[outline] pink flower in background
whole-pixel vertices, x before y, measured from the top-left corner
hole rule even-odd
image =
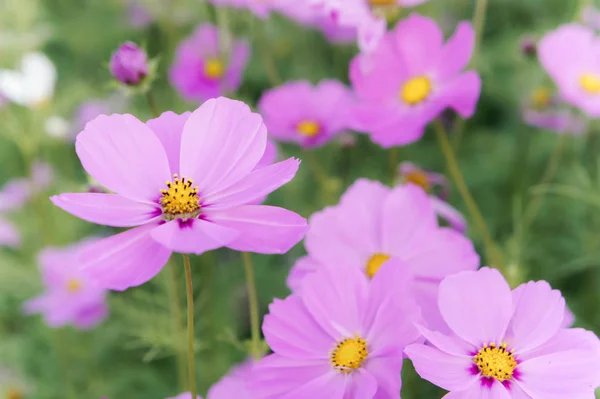
[[[110,61],[110,72],[114,78],[127,85],[137,85],[141,83],[144,78],[148,75],[149,70],[146,52],[140,48],[133,42],[124,42],[112,55]]]
[[[250,204],[290,181],[298,169],[299,161],[293,158],[267,166],[256,167],[264,154],[267,142],[267,132],[260,116],[252,112],[244,103],[226,98],[210,99],[194,112],[180,115],[168,112],[144,124],[131,115],[100,116],[86,125],[86,129],[77,136],[76,150],[85,170],[97,181],[115,194],[93,193],[78,193],[62,194],[51,198],[55,205],[87,221],[110,226],[135,228],[102,240],[84,251],[85,268],[103,287],[119,290],[142,284],[156,275],[166,263],[172,251],[198,254],[222,247],[258,253],[284,253],[301,240],[307,228],[305,219],[283,208]]]
[[[600,11],[592,4],[587,4],[581,9],[580,19],[583,24],[591,28],[596,30],[600,30]]]
[[[279,141],[290,142],[295,142],[306,148],[316,147],[326,143],[336,136],[342,133],[349,127],[348,122],[353,101],[351,91],[340,82],[333,80],[326,80],[314,87],[306,81],[289,82],[265,92],[261,98],[258,105],[259,112],[263,117],[271,137]]]
[[[343,195],[338,205],[313,214],[309,222],[310,229],[305,237],[305,245],[312,262],[302,261],[302,273],[292,272],[297,275],[307,274],[311,264],[315,267],[334,267],[342,273],[348,270],[359,270],[366,277],[372,278],[389,258],[397,258],[405,262],[415,277],[414,288],[416,297],[428,324],[438,326],[443,324],[437,308],[437,287],[444,277],[465,270],[475,270],[479,265],[479,258],[469,240],[461,234],[450,228],[439,227],[434,206],[431,200],[422,189],[412,184],[389,188],[378,182],[359,178]],[[288,284],[293,286],[299,283],[288,280]]]
[[[359,102],[355,112],[356,129],[370,134],[373,141],[384,147],[409,144],[418,140],[424,133],[426,126],[446,109],[451,108],[464,118],[472,117],[479,97],[481,82],[476,71],[461,72],[467,65],[473,52],[475,37],[471,23],[461,22],[454,35],[445,43],[440,29],[432,19],[413,14],[397,25],[394,31],[386,34],[375,50],[368,54],[358,55],[350,64],[350,78]]]
[[[107,291],[97,286],[94,280],[82,267],[81,253],[99,239],[88,239],[66,248],[47,248],[40,253],[38,260],[41,267],[41,271],[46,292],[40,296],[30,300],[23,305],[26,313],[41,313],[49,326],[58,327],[71,324],[80,329],[91,329],[107,317],[108,311],[105,298]]]
[[[579,135],[584,133],[587,128],[587,121],[582,117],[577,115],[564,103],[559,95],[555,95],[550,89],[543,87],[539,87],[534,90],[523,106],[522,117],[525,123],[531,126],[552,131],[559,134],[566,134]]]
[[[419,327],[429,344],[414,344],[407,347],[405,351],[421,377],[451,392],[443,398],[450,399],[468,399],[475,398],[508,399],[595,398],[594,391],[600,384],[600,343],[594,333],[581,329],[566,329],[561,327],[565,313],[565,302],[560,293],[554,290],[545,281],[525,283],[512,291],[500,273],[493,269],[484,268],[475,272],[463,272],[446,278],[440,285],[439,308],[451,331],[449,335]]]
[[[569,24],[561,27],[545,35],[541,40],[538,46],[538,54],[541,64],[559,88],[562,100],[579,108],[592,117],[600,117],[600,63],[596,62],[600,54],[600,40],[592,29],[576,24]]]
[[[247,42],[243,40],[233,40],[229,49],[220,47],[220,34],[218,28],[209,24],[202,24],[197,27],[193,34],[178,45],[174,62],[169,72],[169,76],[171,83],[186,100],[193,101],[201,101],[233,92],[240,86],[243,73],[249,57],[250,48]]]
[[[73,137],[82,130],[84,129],[86,124],[100,115],[109,115],[112,113],[117,113],[122,111],[127,105],[127,100],[124,96],[118,95],[114,95],[104,99],[93,99],[82,102],[75,111],[74,120],[74,129],[77,130],[73,133]]]
[[[143,5],[141,1],[137,0],[128,0],[126,5],[127,7],[127,16],[130,24],[135,28],[141,29],[146,27],[152,23],[156,19],[148,9]]]
[[[421,338],[414,325],[420,318],[418,308],[409,292],[411,280],[407,269],[389,261],[369,284],[360,271],[351,269],[347,271],[324,269],[307,277],[303,283],[301,294],[294,294],[283,300],[276,300],[269,306],[270,313],[264,318],[263,331],[266,341],[274,352],[255,365],[250,382],[251,391],[256,399],[301,398],[336,398],[387,399],[398,398],[401,386],[400,374],[402,366],[403,350],[407,345]]]
[[[434,172],[430,172],[422,169],[410,162],[402,162],[399,167],[400,175],[403,183],[411,183],[420,186],[424,191],[428,193],[433,207],[437,215],[442,219],[448,222],[450,226],[459,232],[464,234],[467,228],[467,224],[466,220],[462,214],[446,201],[449,194],[449,184],[445,176]],[[432,193],[436,187],[441,187],[439,193]]]
[[[248,387],[254,362],[253,360],[248,360],[243,363],[231,369],[227,375],[222,378],[210,388],[207,395],[207,399],[229,399],[238,398],[251,399],[253,398]]]

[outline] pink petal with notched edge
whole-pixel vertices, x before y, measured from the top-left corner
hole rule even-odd
[[[335,371],[330,371],[330,372],[308,382],[290,392],[277,397],[277,399],[298,399],[315,398],[319,396],[330,399],[342,399],[342,395],[346,397],[343,392],[347,391],[347,382],[345,378]],[[356,399],[355,397],[351,399]]]
[[[467,22],[462,22],[458,24],[455,32],[452,36],[445,44],[440,54],[436,75],[440,79],[452,78],[467,66],[472,56],[475,43],[475,33],[471,23]]]
[[[374,399],[394,399],[398,397],[400,392],[402,383],[401,381],[402,361],[401,357],[394,356],[392,357],[380,357],[371,359],[366,363],[365,368],[377,381],[378,385],[377,393],[374,397]]]
[[[288,275],[286,282],[288,287],[294,292],[299,292],[303,279],[308,275],[314,272],[323,267],[319,262],[309,256],[304,256],[306,257],[299,258],[296,262],[292,267]]]
[[[288,251],[301,240],[308,229],[306,219],[295,213],[283,208],[260,205],[246,205],[222,211],[207,213],[207,217],[218,224],[232,229],[239,232],[239,237],[226,245],[233,250],[269,254],[282,254]]]
[[[191,113],[190,112],[186,112],[180,115],[168,111],[153,119],[148,120],[146,123],[152,130],[159,139],[166,153],[169,163],[171,174],[179,173],[180,156],[181,148],[181,140],[183,128]]]
[[[443,40],[443,35],[440,29],[435,22],[430,18],[414,13],[407,18],[398,23],[393,33],[396,40],[396,50],[399,55],[406,63],[408,67],[410,75],[414,76],[422,74],[436,65],[434,64],[442,50]]]
[[[240,233],[233,229],[208,221],[201,219],[189,219],[185,221],[178,219],[163,224],[155,228],[151,233],[152,238],[162,245],[173,251],[181,253],[190,253],[201,254],[205,252],[225,246],[233,241],[238,237]]]
[[[142,202],[154,202],[160,195],[160,190],[164,188],[165,182],[171,179],[167,157],[160,141],[150,128],[130,114],[120,115],[115,114],[110,116],[101,115],[87,124],[84,130],[76,138],[76,151],[85,170],[102,185],[122,196]]]
[[[207,212],[230,208],[250,203],[258,198],[261,198],[277,189],[290,181],[295,176],[300,164],[300,160],[293,158],[257,169],[256,169],[245,175],[240,180],[221,190],[215,191],[203,197],[204,206]]]
[[[77,217],[92,223],[116,227],[129,227],[136,226],[151,222],[159,217],[162,213],[157,203],[153,205],[132,200],[117,194],[89,193],[65,193],[50,198],[53,204]]]
[[[478,102],[481,90],[481,79],[475,71],[467,71],[443,86],[440,90],[439,96],[440,100],[445,102],[447,106],[453,109],[463,118],[470,118],[474,114],[476,106]]]
[[[101,240],[86,248],[81,255],[82,269],[92,277],[100,287],[121,291],[131,287],[140,285],[148,281],[156,275],[167,262],[171,254],[171,250],[156,242],[150,234],[159,224],[147,224]]]
[[[265,316],[262,328],[266,341],[271,349],[279,355],[297,359],[321,359],[324,363],[328,363],[328,354],[336,343],[335,339],[326,333],[312,318],[309,312],[299,296],[292,295],[283,300],[277,300],[269,306],[269,314]]]
[[[262,157],[257,164],[255,169],[271,165],[271,164],[275,163],[278,157],[278,150],[276,144],[271,140],[267,140],[265,151]]]
[[[515,395],[513,392],[509,393],[502,383],[494,382],[490,387],[486,386],[482,386],[479,382],[475,382],[466,389],[462,391],[453,391],[445,395],[442,399],[526,399]]]
[[[475,382],[480,376],[474,375],[470,370],[474,363],[471,357],[456,356],[448,354],[430,346],[419,344],[408,345],[404,352],[412,362],[418,374],[426,380],[444,389],[451,391],[457,391],[464,390]]]
[[[242,102],[220,97],[207,101],[191,114],[183,129],[181,145],[180,172],[182,176],[193,179],[203,196],[208,196],[215,192],[226,188],[240,180],[253,170],[263,155],[266,147],[266,129],[262,122],[260,115],[251,112],[250,108]]]
[[[507,335],[511,335],[511,347],[517,355],[537,347],[550,339],[561,327],[565,312],[565,301],[560,292],[552,289],[548,283],[544,281],[530,282],[517,287],[512,293],[514,311]]]
[[[496,270],[485,267],[477,271],[467,271],[446,277],[441,283],[439,289],[439,305],[442,316],[451,330],[461,338],[477,347],[481,347],[483,343],[496,342],[501,342],[504,336],[513,312],[511,291],[503,276]]]
[[[356,399],[373,398],[378,388],[378,381],[365,369],[360,368],[352,373],[352,378],[347,383],[345,398],[350,399]]]
[[[519,355],[519,360],[522,362],[538,357],[560,352],[575,350],[580,350],[594,352],[600,354],[600,341],[594,332],[578,328],[561,328],[552,338],[533,350]]]
[[[460,339],[454,335],[445,335],[436,331],[433,331],[421,325],[417,325],[418,330],[428,342],[436,348],[447,354],[458,357],[467,357],[472,360],[473,353],[475,353],[480,349]]]

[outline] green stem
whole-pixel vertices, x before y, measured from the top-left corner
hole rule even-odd
[[[488,4],[488,0],[476,0],[475,10],[473,19],[473,23],[475,31],[476,39],[476,47],[479,47],[483,35],[483,31],[485,26],[485,18]]]
[[[397,170],[399,154],[399,147],[393,147],[388,150],[388,163],[390,183],[393,186],[395,183],[397,174]]]
[[[178,281],[178,276],[177,269],[175,264],[168,264],[167,266],[170,270],[169,277],[171,288],[171,308],[173,315],[173,325],[174,331],[177,362],[177,370],[178,380],[181,391],[186,391],[188,384],[187,377],[185,373],[186,365],[185,349],[180,343],[181,338],[184,336],[183,329],[183,316],[180,305],[180,291]]]
[[[194,343],[194,308],[193,285],[191,271],[190,260],[188,254],[183,254],[183,259],[185,271],[186,281],[187,305],[187,316],[188,348],[189,385],[192,399],[197,397],[195,364]]]
[[[260,333],[260,323],[258,299],[252,262],[250,254],[247,252],[243,252],[243,257],[246,279],[246,283],[248,295],[251,329],[251,342],[250,353],[256,361],[261,359],[262,355]]]
[[[451,145],[446,132],[441,122],[437,118],[434,123],[438,141],[446,161],[449,172],[460,194],[468,209],[471,216],[475,223],[484,242],[487,258],[490,265],[502,270],[504,267],[503,257],[492,238],[486,223],[475,201],[466,184],[459,167]]]
[[[268,38],[265,30],[267,25],[266,23],[260,23],[259,25],[257,37],[258,41],[258,48],[265,71],[269,81],[272,86],[280,85],[282,81],[277,68],[275,61],[272,56],[273,52],[269,50],[271,50],[268,42]]]
[[[146,91],[146,97],[151,111],[154,116],[154,117],[158,117],[160,115],[157,106],[153,95],[151,90]]]

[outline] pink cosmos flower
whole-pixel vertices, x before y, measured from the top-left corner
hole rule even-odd
[[[234,40],[230,49],[221,48],[218,28],[209,24],[200,24],[192,35],[179,44],[177,48],[174,62],[169,73],[170,82],[184,98],[190,101],[201,101],[233,92],[240,86],[243,72],[246,66],[249,56],[250,48],[247,42],[243,40]]]
[[[336,136],[344,132],[348,127],[349,113],[352,102],[352,95],[349,89],[340,82],[333,80],[326,80],[314,87],[306,81],[290,82],[265,92],[259,102],[258,107],[260,113],[264,118],[271,137],[280,141],[296,142],[306,148],[316,147],[326,143]]]
[[[390,260],[369,284],[360,271],[350,269],[346,272],[326,268],[307,277],[303,283],[301,294],[293,294],[284,300],[275,300],[270,306],[270,313],[264,318],[263,331],[266,340],[274,353],[255,365],[250,382],[250,389],[256,399],[352,398],[371,399],[387,399],[398,398],[401,386],[402,351],[405,346],[420,339],[413,322],[420,320],[418,308],[409,293],[410,277],[406,268]]]
[[[600,117],[600,65],[597,61],[600,51],[600,41],[592,29],[576,24],[567,24],[545,35],[541,40],[538,46],[538,53],[541,64],[548,73],[560,90],[563,100],[570,104],[579,108],[592,117]]]
[[[479,258],[469,240],[461,234],[450,228],[439,227],[435,210],[431,200],[423,190],[413,184],[406,184],[391,189],[376,181],[358,179],[343,195],[339,204],[314,214],[309,221],[310,229],[305,238],[305,245],[311,261],[303,260],[300,267],[302,272],[293,271],[292,276],[306,274],[311,268],[335,267],[340,270],[358,270],[366,277],[372,278],[389,258],[397,258],[405,262],[415,277],[414,292],[428,324],[438,326],[443,325],[437,306],[437,287],[444,277],[465,270],[475,270],[479,265]],[[299,284],[288,280],[288,284],[292,286]]]
[[[87,239],[66,248],[48,248],[42,251],[38,259],[40,265],[46,292],[40,296],[30,300],[24,304],[25,313],[41,313],[49,326],[58,327],[71,324],[80,329],[91,329],[106,318],[108,314],[108,309],[105,301],[106,291],[96,285],[94,280],[82,267],[81,253],[99,239]]]
[[[208,392],[206,399],[232,399],[236,398],[251,399],[253,398],[248,388],[248,382],[254,361],[249,360],[231,369],[229,373],[211,387]],[[187,392],[172,398],[166,398],[169,399],[191,399],[191,393]],[[199,395],[197,399],[202,399]]]
[[[566,134],[579,135],[584,133],[587,128],[587,122],[581,117],[575,114],[562,100],[560,95],[553,94],[552,91],[544,87],[539,87],[534,90],[523,106],[522,115],[524,122],[531,126],[556,132],[559,134]]]
[[[405,351],[421,377],[449,391],[445,399],[489,398],[494,399],[526,399],[595,398],[594,391],[600,384],[600,343],[594,333],[580,329],[560,328],[564,316],[565,302],[560,293],[554,290],[545,281],[525,283],[512,291],[500,273],[493,269],[483,268],[475,272],[463,272],[446,278],[440,285],[439,308],[451,331],[449,335],[419,327],[429,345],[416,344],[408,346]]]
[[[402,162],[399,167],[400,175],[402,179],[403,183],[412,183],[421,187],[426,192],[430,194],[429,197],[437,215],[448,222],[451,227],[463,234],[466,232],[467,224],[466,220],[462,214],[446,201],[449,191],[450,186],[445,176],[437,173],[424,170],[410,162]],[[431,193],[436,186],[442,188],[438,195]]]
[[[600,10],[596,8],[593,4],[587,4],[581,9],[580,19],[583,24],[595,30],[600,30]]]
[[[305,219],[283,208],[247,204],[266,195],[292,179],[298,169],[299,161],[292,158],[269,166],[255,167],[265,152],[267,132],[260,116],[252,112],[243,102],[222,98],[208,100],[194,112],[180,115],[168,112],[144,124],[131,115],[100,116],[86,125],[86,129],[77,136],[76,150],[85,170],[97,181],[115,194],[91,193],[62,194],[51,198],[54,204],[80,218],[95,223],[117,227],[138,227],[102,240],[83,252],[84,267],[103,287],[119,290],[142,284],[156,275],[168,260],[172,251],[198,254],[224,246],[235,250],[263,253],[284,253],[301,240],[307,228]]]
[[[481,84],[479,76],[475,71],[462,72],[468,63],[473,51],[475,36],[471,24],[466,22],[460,23],[454,35],[444,44],[442,32],[433,20],[416,14],[412,15],[398,24],[393,32],[387,33],[375,50],[368,54],[359,54],[350,64],[350,79],[359,101],[355,111],[356,117],[356,130],[370,133],[372,140],[383,147],[409,144],[418,140],[424,133],[426,125],[441,114],[446,108],[451,108],[464,118],[472,117],[479,97]]]

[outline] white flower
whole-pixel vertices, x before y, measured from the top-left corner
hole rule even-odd
[[[52,115],[46,120],[44,125],[46,133],[50,136],[56,138],[62,139],[66,138],[69,134],[70,130],[70,125],[68,121],[61,117],[56,115]]]
[[[0,94],[10,101],[23,106],[34,107],[42,104],[50,100],[53,94],[57,75],[55,67],[46,55],[40,52],[26,53],[21,60],[19,70],[8,70],[4,69],[0,70]]]

